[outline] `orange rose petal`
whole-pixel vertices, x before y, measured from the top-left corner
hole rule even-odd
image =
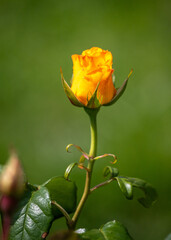
[[[83,51],[81,55],[72,55],[73,65],[73,77],[71,89],[80,102],[87,106],[88,101],[93,94],[96,88],[98,83],[100,82],[97,92],[97,96],[102,105],[103,104],[110,102],[116,93],[116,90],[113,84],[112,78],[112,74],[114,70],[112,68],[112,54],[108,51],[102,50],[101,48],[93,47],[93,48]]]

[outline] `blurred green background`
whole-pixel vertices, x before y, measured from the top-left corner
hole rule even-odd
[[[14,1],[0,0],[0,163],[3,164],[8,158],[8,151],[11,144],[17,149],[30,183],[42,183],[52,176],[63,174],[66,167],[81,156],[74,149],[71,155],[65,152],[65,146],[70,143],[78,144],[88,152],[90,139],[88,117],[84,111],[71,105],[62,89],[59,70],[61,65],[65,78],[69,83],[72,73],[72,67],[71,54],[80,54],[83,50],[96,46],[110,50],[113,55],[116,80],[116,86],[120,86],[132,67],[134,72],[130,80],[126,91],[122,98],[114,105],[110,107],[102,107],[98,117],[98,125],[99,137],[98,154],[109,153],[115,153],[119,159],[117,165],[121,174],[144,179],[151,183],[157,189],[159,196],[157,203],[150,209],[144,209],[136,200],[130,201],[126,200],[115,183],[98,190],[89,199],[81,215],[78,227],[95,228],[110,220],[117,219],[125,225],[135,240],[163,240],[171,231],[171,193],[170,188],[171,148],[170,144],[171,128],[170,59],[170,22],[171,2],[166,0],[147,1],[91,0],[82,1],[76,0],[57,1],[53,0],[18,0]],[[103,180],[102,171],[108,160],[98,162],[95,167],[93,185]],[[84,181],[84,173],[80,170],[75,170],[72,179],[77,181],[79,189],[78,196],[80,196]],[[60,219],[53,225],[51,233],[66,226],[64,219]]]

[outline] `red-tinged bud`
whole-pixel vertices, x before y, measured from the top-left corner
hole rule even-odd
[[[18,201],[16,201],[18,200],[14,198],[9,196],[3,195],[0,200],[0,209],[2,213],[11,214],[9,213],[13,212],[16,206]]]
[[[14,153],[12,153],[8,162],[2,171],[1,175],[0,176],[0,192],[2,195],[13,196],[18,197],[23,193],[25,185],[25,180],[24,173],[17,155]]]

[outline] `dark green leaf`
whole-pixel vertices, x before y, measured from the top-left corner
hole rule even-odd
[[[54,177],[44,184],[44,185],[49,191],[51,201],[55,201],[65,209],[68,213],[72,213],[75,209],[76,208],[77,190],[76,185],[72,182],[62,177]],[[63,216],[59,209],[55,206],[52,207],[53,211],[53,215],[54,214],[56,218]]]
[[[112,168],[111,166],[106,166],[104,169],[103,173],[104,177],[107,177],[110,173],[111,177],[111,178],[116,177],[118,176],[119,172],[120,171],[116,168]]]
[[[94,229],[89,231],[83,232],[85,233],[80,234],[80,238],[86,240],[132,240],[132,239],[127,230],[122,224],[116,221],[113,221],[109,222],[104,225],[99,229]]]
[[[20,201],[18,208],[13,216],[10,232],[10,236],[9,240],[38,240],[43,238],[41,237],[47,235],[51,226],[52,222],[56,218],[63,216],[59,209],[52,205],[52,201],[58,202],[64,209],[70,213],[75,209],[76,201],[76,188],[75,184],[71,182],[66,180],[62,177],[54,177],[47,182],[42,186],[38,188],[35,186],[30,185],[32,184],[27,184],[27,188],[23,197]]]
[[[141,179],[128,177],[118,177],[118,178],[130,183],[134,187],[142,190],[143,191],[145,196],[140,198],[138,198],[138,200],[143,206],[147,208],[149,207],[156,201],[157,197],[157,193],[155,189],[148,183],[145,181]]]
[[[61,74],[62,84],[65,92],[67,96],[73,105],[80,107],[84,107],[84,106],[76,97],[69,86],[65,80],[63,76],[62,69],[61,70]]]
[[[43,234],[48,233],[52,222],[54,219],[51,208],[51,200],[47,188],[43,187],[42,187],[37,191],[31,191],[33,190],[28,188],[19,204],[18,208],[14,215],[12,220],[9,239],[12,240],[41,240]]]
[[[132,199],[133,197],[133,189],[132,184],[128,181],[127,180],[127,179],[120,177],[118,177],[116,178],[119,186],[121,190],[124,194],[127,199]]]
[[[143,205],[143,206],[148,208],[149,207],[157,200],[157,193],[156,191],[150,184],[143,180],[137,178],[133,178],[127,177],[128,181],[132,183],[133,186],[140,189],[144,192],[145,196],[146,197],[142,197],[137,200]]]

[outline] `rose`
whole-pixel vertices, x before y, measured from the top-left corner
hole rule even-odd
[[[72,55],[73,65],[73,77],[72,82],[71,89],[79,101],[85,105],[87,105],[98,85],[97,94],[97,98],[101,105],[110,102],[115,95],[116,94],[116,90],[113,83],[112,78],[112,74],[114,70],[112,68],[112,54],[108,51],[103,50],[100,48],[94,47],[90,49],[83,51],[82,55]]]
[[[98,108],[102,105],[110,105],[116,102],[120,97],[123,93],[126,87],[128,79],[132,73],[132,70],[123,84],[120,88],[116,89],[112,80],[112,74],[114,70],[112,68],[112,56],[111,52],[102,49],[97,47],[93,47],[93,48],[83,51],[81,55],[72,55],[73,65],[73,76],[71,84],[71,88],[64,79],[63,74],[61,69],[62,82],[65,92],[71,103],[79,107],[94,108]]]

